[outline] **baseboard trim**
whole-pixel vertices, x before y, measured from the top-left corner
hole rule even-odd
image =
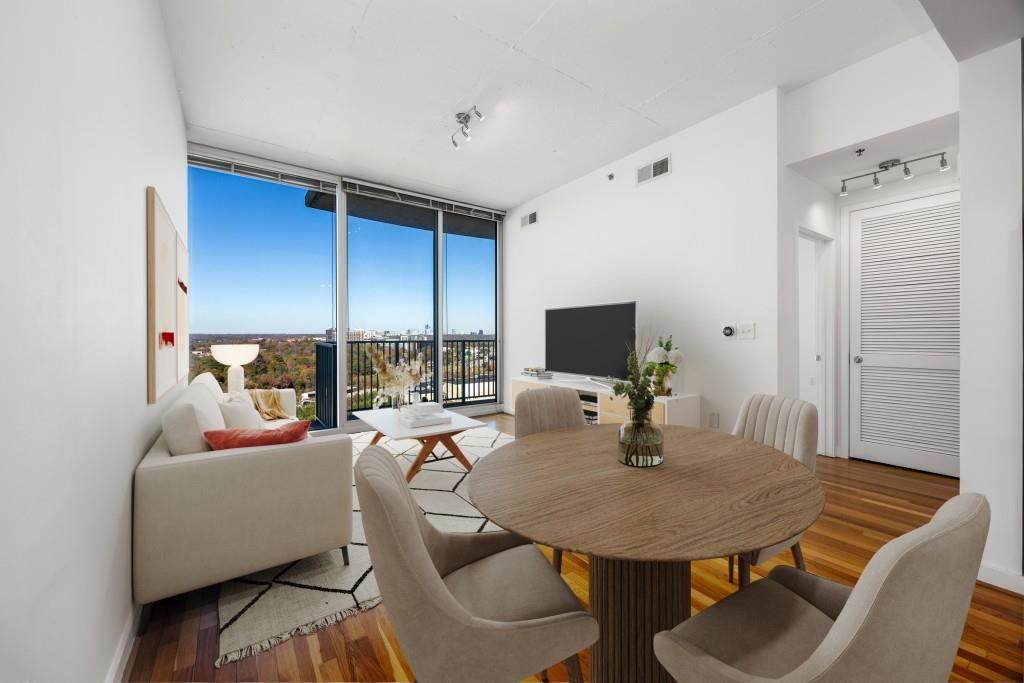
[[[1024,595],[1024,576],[1017,574],[983,563],[979,570],[978,581],[985,583],[1000,589],[1015,593],[1019,595]]]
[[[110,664],[106,679],[107,683],[121,683],[124,679],[134,643],[141,619],[143,610],[141,605],[133,604],[132,612],[127,620]]]

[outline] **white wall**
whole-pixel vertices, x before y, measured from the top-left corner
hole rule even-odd
[[[1023,592],[1022,567],[1022,411],[1022,375],[1024,371],[1022,340],[1022,182],[1021,40],[1015,41],[960,63],[960,161],[962,225],[961,236],[961,490],[985,493],[992,507],[992,523],[980,578]]]
[[[934,30],[904,42],[786,94],[783,107],[783,163],[789,164],[956,112],[958,108],[957,65],[941,38]]]
[[[146,269],[145,186],[155,184],[179,229],[188,227],[184,128],[158,6],[154,0],[97,0],[87,3],[40,0],[5,4],[0,25],[0,91],[3,95],[0,135],[0,250],[4,262],[0,272],[0,355],[5,361],[0,407],[3,424],[3,472],[0,476],[0,606],[0,660],[5,681],[98,681],[107,676],[132,618],[130,546],[132,472],[156,434],[161,407],[146,404]]]
[[[526,366],[544,364],[544,312],[546,308],[637,300],[639,323],[656,334],[672,334],[687,356],[674,388],[703,395],[702,413],[706,424],[709,413],[719,412],[721,429],[730,429],[745,395],[777,390],[777,349],[776,262],[778,203],[778,92],[772,90],[519,206],[508,214],[504,231],[504,364],[506,381]],[[672,173],[642,186],[635,185],[635,169],[666,154],[672,154]],[[751,341],[727,340],[719,333],[723,322],[755,322],[758,337]],[[537,210],[539,222],[520,228],[520,215]]]

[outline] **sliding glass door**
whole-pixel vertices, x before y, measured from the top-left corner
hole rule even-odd
[[[408,393],[407,400],[440,401],[451,408],[497,401],[497,310],[498,222],[429,207],[351,192],[346,195],[347,225],[347,297],[348,323],[346,347],[348,413],[392,404],[383,391],[379,367],[405,361],[423,360],[421,383]]]
[[[437,400],[436,345],[437,310],[436,305],[437,211],[367,196],[351,194],[347,196],[348,314],[347,347],[348,387],[348,413],[372,408],[382,389],[378,368],[381,362],[393,365],[403,360],[410,362],[421,359],[423,363],[422,381],[410,394],[409,399]]]
[[[497,401],[497,225],[495,221],[446,212],[443,216],[443,342],[443,392],[446,405],[455,406]]]

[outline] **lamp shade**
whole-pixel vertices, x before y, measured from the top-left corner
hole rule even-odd
[[[218,345],[210,345],[211,353],[216,361],[228,366],[243,365],[252,362],[257,356],[259,352],[259,344],[220,344]]]

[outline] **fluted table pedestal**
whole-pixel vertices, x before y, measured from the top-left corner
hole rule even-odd
[[[613,560],[590,555],[589,570],[589,591],[591,612],[600,624],[600,639],[592,648],[590,663],[591,679],[596,683],[615,682],[624,683],[673,682],[669,675],[656,659],[653,648],[653,637],[658,631],[671,629],[690,616],[690,562],[653,562]]]

